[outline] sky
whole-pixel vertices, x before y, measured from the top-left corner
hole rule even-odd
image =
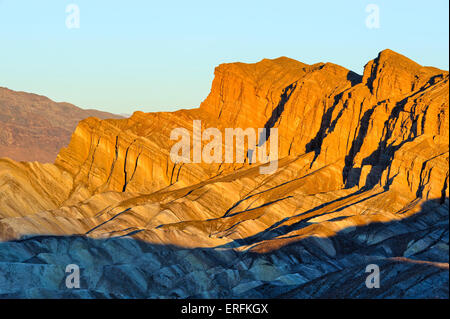
[[[362,75],[364,65],[382,50],[388,48],[403,54],[421,64],[448,70],[449,50],[449,0],[368,0],[316,1],[286,0],[169,1],[59,0],[0,0],[0,86],[43,95],[59,102],[69,102],[83,108],[93,108],[119,114],[130,114],[137,110],[148,112],[198,107],[209,93],[215,67],[221,63],[236,62],[254,63],[264,58],[287,56],[305,63],[334,62]],[[71,3],[79,9],[78,20],[76,14]]]

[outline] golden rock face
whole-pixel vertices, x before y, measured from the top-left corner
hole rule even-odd
[[[54,164],[19,163],[6,159],[0,159],[0,240],[18,239],[26,235],[85,235],[97,238],[114,237],[128,235],[150,243],[174,245],[184,247],[217,247],[250,238],[259,238],[247,241],[237,249],[250,249],[256,252],[268,252],[306,238],[323,238],[319,245],[327,255],[334,256],[336,248],[327,239],[340,232],[377,222],[401,220],[418,212],[425,201],[437,200],[439,204],[448,205],[449,125],[449,76],[447,71],[422,66],[395,52],[386,49],[366,65],[363,77],[332,63],[308,65],[286,58],[263,60],[255,64],[232,63],[217,66],[210,94],[198,109],[156,113],[135,112],[130,118],[101,120],[91,117],[80,122],[73,134],[69,145],[61,150]],[[182,127],[192,131],[193,120],[201,120],[202,128],[252,128],[277,127],[279,134],[279,160],[277,172],[271,175],[260,175],[257,164],[174,164],[170,159],[172,129]],[[279,230],[270,240],[255,236],[270,228]]]

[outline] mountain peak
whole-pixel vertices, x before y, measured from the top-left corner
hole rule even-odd
[[[54,293],[55,298],[67,296],[64,272],[54,273],[70,259],[85,270],[97,263],[105,270],[85,280],[83,296],[122,296],[126,298],[194,298],[203,296],[235,298],[250,297],[355,297],[347,291],[356,291],[357,297],[448,297],[448,275],[449,109],[448,80],[438,76],[429,81],[429,77],[442,71],[421,66],[392,51],[383,51],[366,67],[365,82],[355,73],[333,63],[317,63],[309,66],[285,57],[250,64],[238,63],[221,65],[217,68],[210,95],[199,109],[152,113],[134,112],[130,119],[104,120],[90,117],[79,123],[67,147],[62,149],[54,164],[22,163],[0,159],[0,243],[0,271],[1,275],[0,296],[16,296],[20,293]],[[36,122],[31,132],[3,129],[13,118],[24,119],[26,129],[30,128],[29,116],[17,108],[23,104],[13,98],[5,101],[0,93],[0,140],[8,143],[15,136],[27,140],[43,131],[62,136],[44,122],[57,123],[54,112],[49,112],[51,105],[45,105],[45,113],[31,117]],[[363,271],[371,259],[383,264],[386,278],[398,278],[381,290],[367,289],[362,275],[355,276],[355,269]],[[260,158],[249,164],[250,154],[264,155],[270,149],[270,164]],[[173,161],[181,142],[184,161]],[[275,169],[269,177],[259,169],[267,164]],[[33,269],[43,269],[44,278],[36,282]],[[184,131],[179,142],[172,139],[174,132]],[[229,140],[226,132],[233,128],[236,136]],[[92,255],[74,255],[79,249]],[[269,135],[260,133],[260,128],[270,129]],[[36,152],[36,148],[26,147],[26,153]],[[229,149],[232,160],[223,159]],[[198,162],[195,149],[201,150]],[[412,276],[395,276],[403,272]],[[370,82],[374,95],[367,87]],[[195,121],[201,122],[197,131]]]
[[[378,57],[378,59],[382,60],[385,59],[385,60],[389,59],[393,60],[394,59],[397,61],[402,61],[400,60],[407,61],[410,63],[416,65],[420,67],[420,65],[409,58],[397,52],[387,48],[379,52]]]
[[[379,99],[385,99],[394,96],[402,96],[420,88],[428,82],[434,76],[444,72],[436,68],[424,67],[403,55],[389,49],[385,49],[378,54],[377,58],[370,61],[365,65],[363,77],[363,81],[369,88],[374,95]]]

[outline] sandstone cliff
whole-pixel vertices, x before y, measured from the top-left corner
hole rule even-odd
[[[240,280],[225,279],[238,296],[267,282],[282,281],[291,296],[314,296],[314,281],[328,277],[333,282],[353,277],[349,269],[360,269],[371,257],[390,265],[393,260],[405,267],[424,262],[429,268],[414,273],[416,283],[431,284],[426,280],[448,281],[449,73],[435,68],[424,67],[393,51],[385,50],[366,65],[362,76],[332,63],[304,64],[285,57],[251,64],[236,63],[220,65],[216,70],[211,92],[198,109],[156,113],[135,112],[129,119],[85,119],[77,127],[68,146],[61,150],[54,164],[20,163],[5,159],[0,160],[0,239],[13,240],[33,235],[78,235],[96,238],[133,238],[149,245],[175,246],[184,249],[220,249],[233,251],[223,258],[244,258],[243,270],[251,272],[240,276],[249,286],[238,288]],[[171,147],[170,133],[173,128],[182,127],[192,130],[193,120],[202,120],[202,127],[279,128],[279,169],[272,175],[259,175],[258,164],[173,164],[169,155]],[[190,268],[184,264],[179,270],[169,270],[174,281],[167,291],[168,296],[179,283],[178,278]],[[182,296],[194,296],[209,289],[207,285],[183,290]],[[198,262],[208,271],[215,266],[203,260]],[[411,282],[393,280],[398,285],[410,286]],[[334,291],[325,290],[315,296],[327,296]],[[238,252],[252,254],[239,257],[232,255]],[[300,282],[305,290],[293,290]],[[306,276],[305,269],[316,269]],[[254,290],[255,297],[261,290]]]

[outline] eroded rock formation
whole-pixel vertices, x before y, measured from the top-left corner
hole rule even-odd
[[[210,94],[198,109],[164,113],[134,113],[130,118],[103,120],[88,118],[78,125],[68,146],[61,150],[54,164],[19,163],[6,159],[0,159],[0,238],[6,242],[38,235],[66,236],[71,235],[91,237],[53,237],[47,240],[36,239],[0,244],[0,259],[17,263],[50,265],[57,268],[71,257],[51,248],[43,257],[41,251],[29,248],[61,242],[63,246],[80,245],[103,251],[101,256],[91,252],[89,258],[98,258],[99,267],[115,267],[114,253],[103,247],[102,241],[110,237],[116,245],[124,245],[125,263],[137,273],[129,281],[142,284],[139,296],[202,297],[240,296],[259,297],[363,297],[448,297],[449,73],[435,68],[424,67],[393,51],[385,50],[367,64],[362,76],[331,63],[308,65],[284,57],[252,64],[234,63],[217,66]],[[279,169],[273,175],[260,175],[257,164],[174,164],[170,159],[170,131],[178,126],[191,130],[193,120],[201,120],[203,128],[279,128]],[[104,277],[85,283],[85,295],[136,296],[131,291]],[[365,266],[374,261],[385,267],[389,285],[382,290],[366,290],[363,279]],[[62,292],[41,283],[34,286],[40,294],[47,286],[50,297]],[[167,275],[166,287],[148,285]],[[24,295],[7,285],[3,293]],[[221,282],[216,290],[211,290],[212,279]],[[184,283],[185,276],[193,276],[194,283]],[[346,285],[347,289],[339,292],[332,287]],[[190,261],[179,261],[180,256],[190,256]],[[400,270],[409,275],[402,277],[395,276]],[[61,253],[64,261],[54,261]],[[140,249],[129,253],[138,244]]]

